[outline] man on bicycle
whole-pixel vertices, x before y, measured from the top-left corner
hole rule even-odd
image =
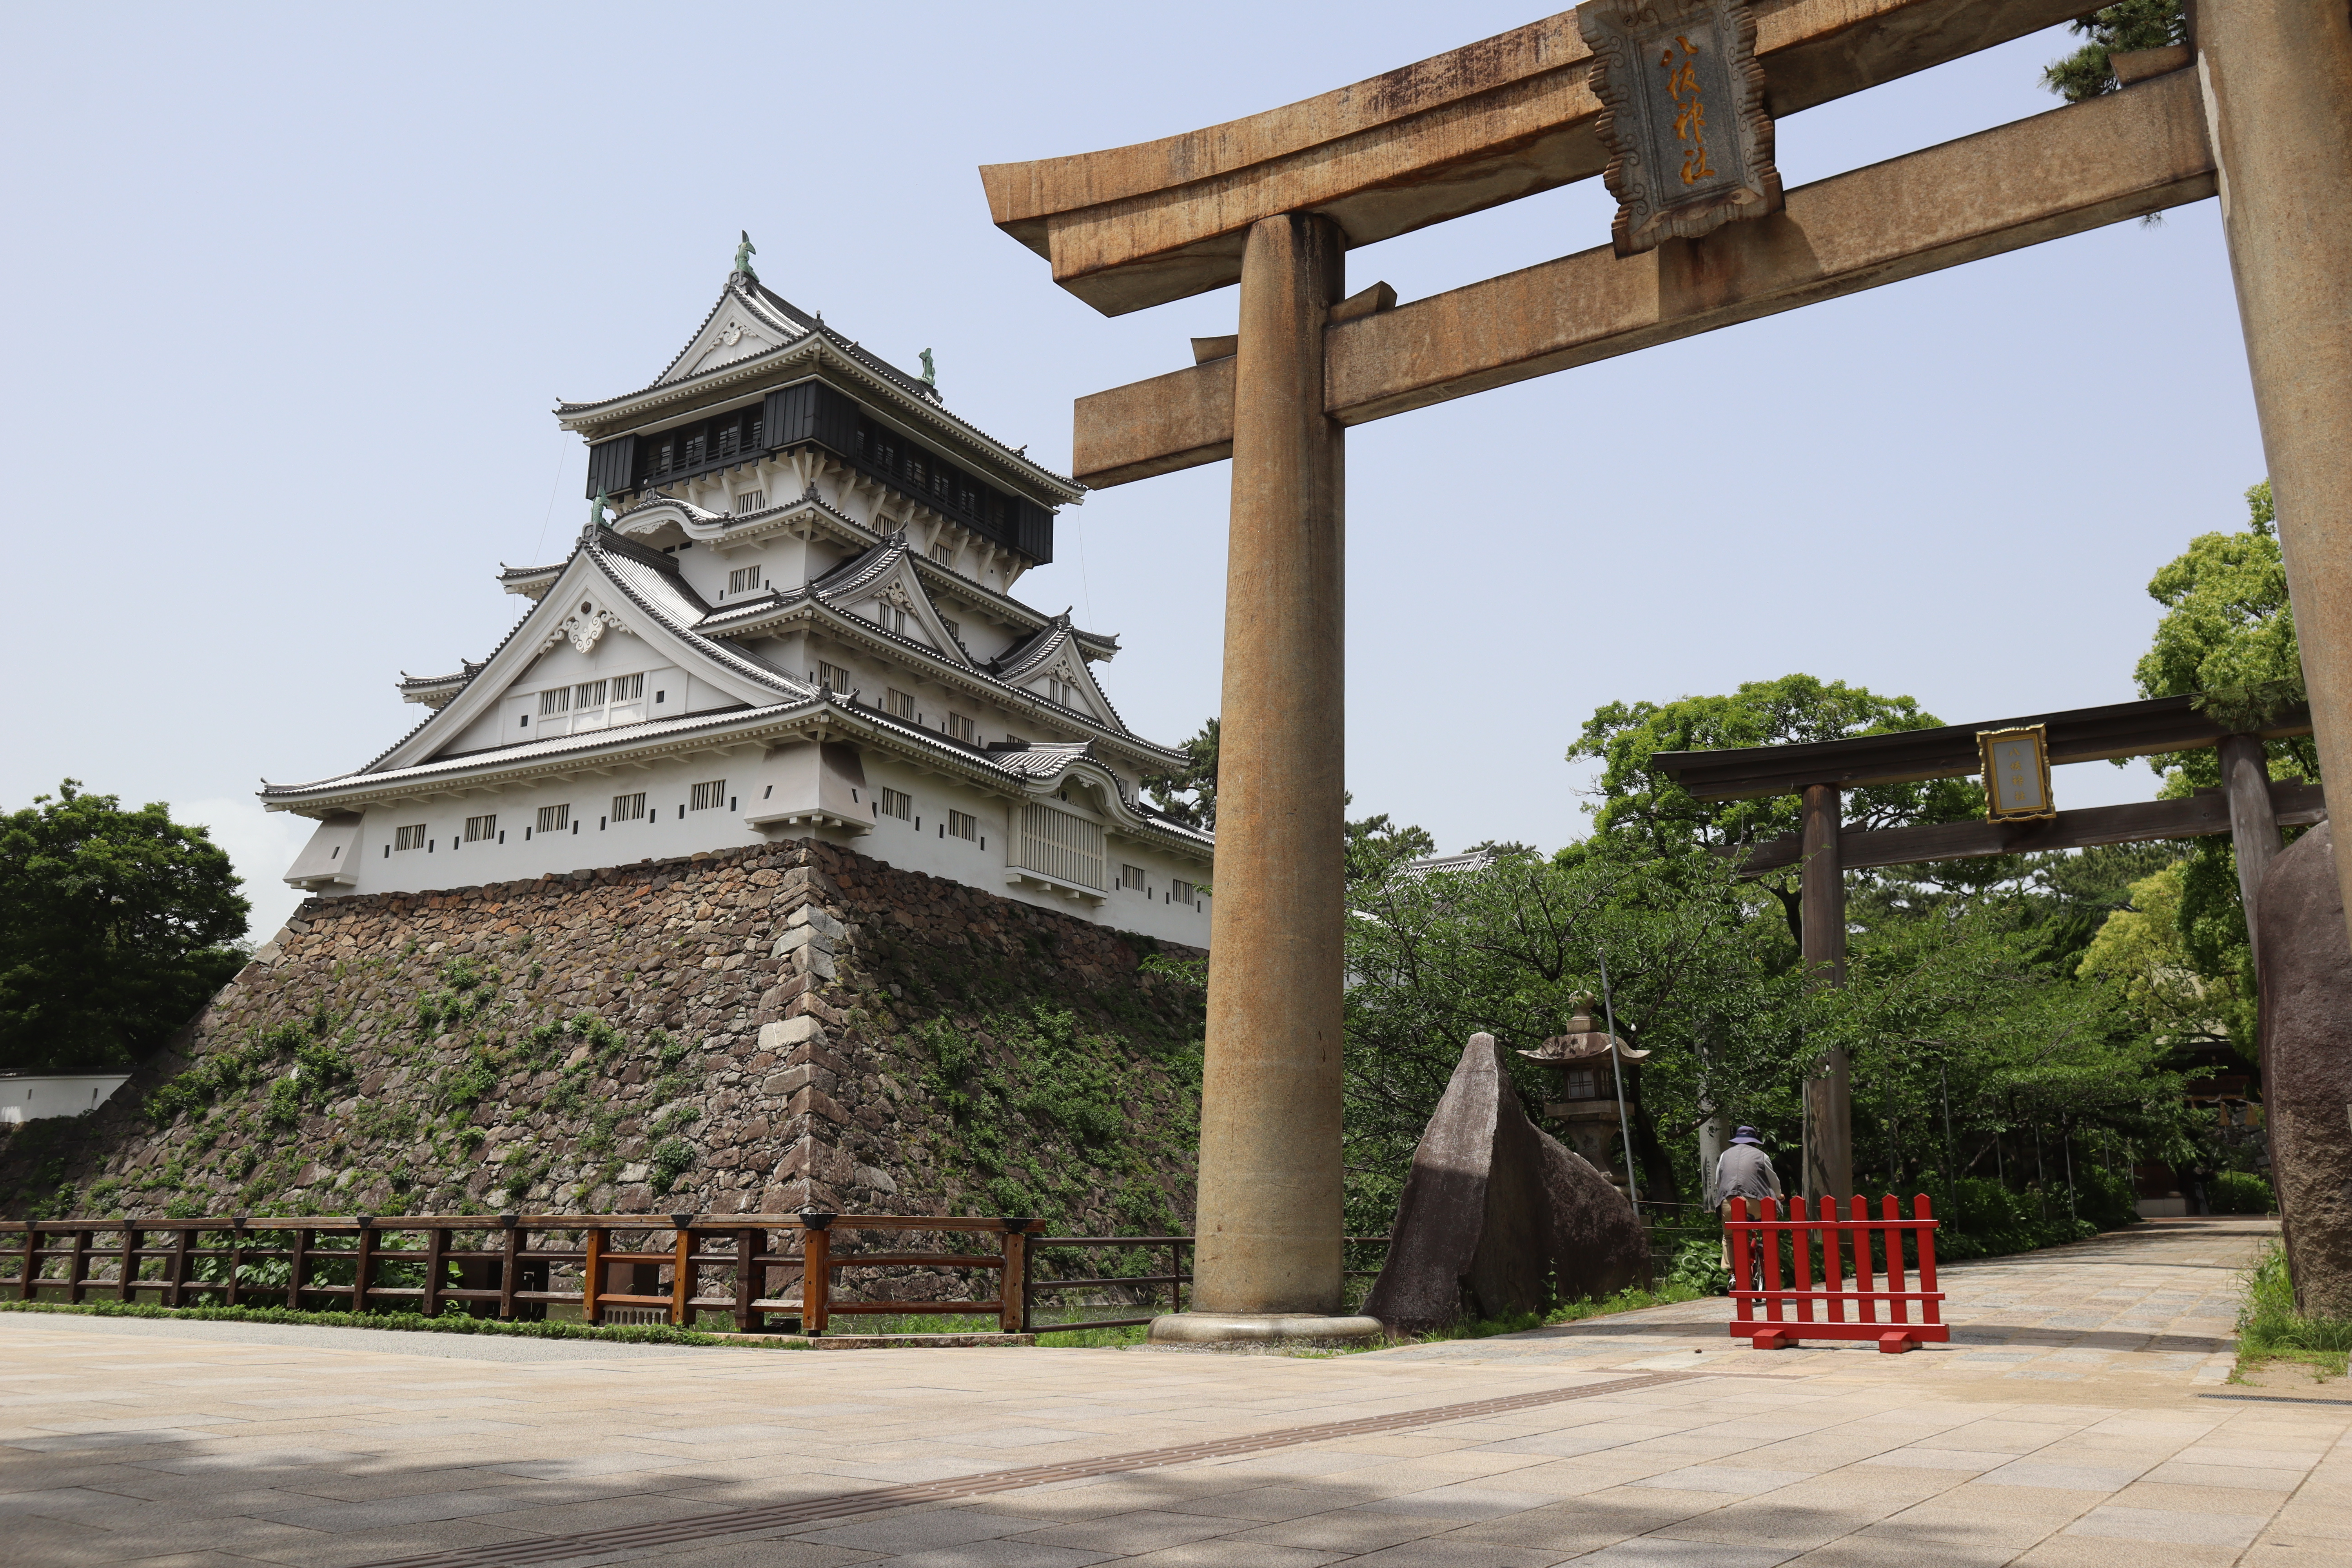
[[[1760,1200],[1768,1196],[1778,1200],[1783,1195],[1780,1181],[1753,1126],[1739,1126],[1718,1161],[1714,1184],[1720,1215],[1727,1221],[1731,1199],[1747,1198],[1748,1219],[1761,1217]],[[1749,1289],[1761,1289],[1760,1252],[1751,1256]],[[1727,1270],[1732,1265],[1727,1232],[1723,1244],[1723,1263]]]

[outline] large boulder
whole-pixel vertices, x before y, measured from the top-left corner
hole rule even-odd
[[[1522,1109],[1493,1036],[1474,1034],[1418,1145],[1399,1208],[1387,1261],[1362,1309],[1394,1331],[1426,1331],[1468,1317],[1491,1319],[1541,1310],[1559,1300],[1603,1296],[1648,1279],[1647,1241],[1632,1205],[1596,1168],[1531,1123]]]
[[[2310,1314],[2352,1319],[2352,952],[2333,855],[2331,825],[2322,824],[2281,854],[2265,871],[2257,900],[2262,1072],[2273,1180],[2283,1215],[2288,1260],[2300,1310]]]

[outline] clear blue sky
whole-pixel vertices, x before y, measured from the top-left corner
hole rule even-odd
[[[1044,262],[989,226],[976,164],[1116,146],[1285,103],[1520,24],[1540,12],[1499,5],[1205,4],[1181,8],[1034,5],[19,7],[12,14],[5,277],[11,603],[1,631],[24,698],[0,760],[0,806],[18,806],[64,776],[212,822],[254,885],[264,935],[293,900],[275,879],[308,826],[259,816],[256,781],[315,779],[361,764],[416,721],[391,683],[485,654],[523,608],[492,576],[561,552],[583,517],[582,447],[555,430],[550,405],[640,386],[678,349],[719,290],[739,227],[751,230],[769,284],[902,364],[932,346],[950,405],[987,430],[1066,467],[1073,396],[1186,363],[1186,337],[1232,330],[1232,291],[1108,321],[1051,286]],[[1799,669],[1915,697],[1952,722],[2125,699],[2156,614],[2144,584],[2196,531],[2238,526],[2262,462],[2216,210],[2210,201],[2151,228],[2130,224],[1357,429],[1349,436],[1349,759],[1356,805],[1429,826],[1447,850],[1492,837],[1557,845],[1583,832],[1586,776],[1560,752],[1598,704],[1709,692]],[[1226,467],[1106,490],[1063,515],[1059,562],[1025,580],[1026,597],[1126,639],[1106,684],[1136,728],[1165,741],[1189,734],[1217,703]],[[2068,42],[2055,31],[1781,121],[1779,154],[1790,186],[2054,107],[2036,75]],[[1352,253],[1350,287],[1386,279],[1408,300],[1606,241],[1608,199],[1595,182]],[[2146,797],[2152,777],[2100,764],[2061,770],[2062,805]]]

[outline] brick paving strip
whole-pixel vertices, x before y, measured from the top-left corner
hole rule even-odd
[[[918,1504],[982,1496],[1065,1481],[1151,1469],[1305,1444],[1482,1417],[1597,1395],[1631,1392],[1728,1373],[1658,1373],[1513,1395],[1170,1447],[836,1495],[575,1535],[551,1537],[365,1563],[360,1568],[500,1568],[637,1550],[896,1510]]]

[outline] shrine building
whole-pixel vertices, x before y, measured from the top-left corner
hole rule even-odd
[[[401,679],[402,697],[430,710],[419,726],[355,772],[312,783],[264,785],[263,803],[320,823],[284,880],[321,897],[434,889],[525,879],[810,836],[849,846],[875,858],[1176,942],[1208,945],[1211,837],[1171,819],[1140,799],[1140,781],[1183,766],[1184,754],[1131,733],[1096,679],[1119,644],[1012,596],[1024,573],[1052,559],[1055,510],[1085,491],[949,413],[933,382],[898,370],[738,269],[685,350],[642,391],[555,409],[562,426],[588,439],[591,520],[564,561],[501,571],[501,584],[532,605],[496,649],[451,674]]]

